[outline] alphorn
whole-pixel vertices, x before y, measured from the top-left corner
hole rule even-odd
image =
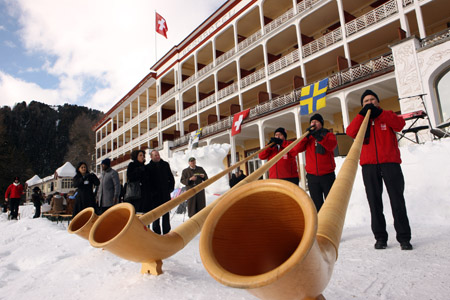
[[[106,211],[95,223],[90,231],[89,240],[92,246],[106,250],[122,258],[132,261],[142,263],[141,273],[147,273],[158,275],[162,273],[162,260],[173,255],[185,247],[200,231],[206,218],[214,206],[230,191],[249,182],[256,180],[260,177],[274,164],[284,155],[294,147],[308,132],[301,136],[264,165],[241,181],[231,189],[218,198],[188,220],[167,234],[162,236],[154,233],[147,228],[148,224],[182,202],[172,200],[149,212],[139,218],[135,216],[134,207],[130,204],[126,203],[114,206]],[[181,195],[189,193],[189,190]],[[202,188],[200,184],[197,188]]]
[[[151,211],[141,217],[141,222],[147,225],[155,220],[181,203],[193,196],[225,175],[251,159],[274,144],[270,143],[264,148],[249,156],[233,165],[191,189],[154,210]],[[68,233],[75,234],[85,239],[89,240],[89,234],[92,227],[98,218],[99,216],[95,214],[94,210],[91,206],[79,212],[74,218],[73,218],[68,227]]]
[[[200,237],[199,245],[201,258],[205,268],[214,279],[227,286],[244,289],[261,299],[324,299],[322,294],[330,279],[337,256],[348,204],[357,169],[363,141],[370,115],[369,111],[326,199],[318,214],[312,199],[301,189],[292,183],[276,179],[253,182],[233,190],[224,197],[211,212],[204,224]]]

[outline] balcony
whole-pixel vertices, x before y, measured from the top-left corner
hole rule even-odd
[[[323,36],[318,39],[311,42],[307,44],[302,47],[303,53],[303,58],[307,57],[324,49],[342,40],[342,32],[341,27],[340,27]]]
[[[329,77],[329,84],[328,82],[329,89],[333,89],[345,84],[355,81],[362,78],[376,73],[382,71],[386,71],[394,67],[394,61],[392,53],[388,53],[360,64],[347,69],[333,75]]]
[[[297,14],[299,14],[303,12],[307,9],[309,9],[313,7],[316,4],[323,0],[305,0],[297,4]]]
[[[358,32],[385,19],[390,16],[398,12],[397,3],[396,5],[396,0],[392,0],[388,2],[359,17],[345,24],[346,35],[349,36]]]
[[[189,116],[190,115],[197,111],[197,109],[196,104],[194,104],[183,110],[183,117]]]
[[[268,65],[268,71],[269,75],[270,75],[291,65],[299,61],[299,50],[295,50],[293,51],[287,55],[279,59]]]
[[[240,80],[240,84],[241,88],[244,88],[264,78],[265,78],[265,70],[266,69],[262,68],[245,77]]]
[[[365,78],[370,75],[392,71],[394,67],[393,57],[392,53],[387,53],[361,64],[357,65],[335,74],[329,77],[329,91],[354,81]],[[258,105],[250,109],[249,118],[252,119],[256,119],[269,113],[272,113],[294,105],[298,100],[298,94],[300,93],[300,89],[298,89],[277,97],[267,102]],[[229,116],[224,119],[209,125],[203,128],[202,133],[203,136],[216,134],[221,131],[226,130],[231,128],[233,116]],[[189,139],[189,134],[188,134],[174,140],[173,148],[187,143]]]
[[[160,101],[161,102],[162,102],[166,100],[175,93],[175,86],[174,86],[162,95],[161,94]]]
[[[264,26],[264,34],[267,34],[272,31],[276,29],[282,25],[286,23],[294,17],[294,10],[292,9],[290,9],[282,15],[277,18],[268,24]]]
[[[166,126],[175,122],[176,120],[176,114],[174,114],[169,117],[163,120],[162,120],[161,124],[161,128],[165,127]]]
[[[421,41],[421,47],[428,47],[445,42],[449,40],[450,40],[450,28],[447,28],[447,29],[425,38]]]

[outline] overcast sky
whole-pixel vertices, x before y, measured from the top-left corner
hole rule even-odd
[[[159,59],[174,46],[178,44],[226,1],[222,0],[166,0],[162,1],[148,0],[131,0],[127,1],[111,0],[0,0],[0,106],[12,106],[18,102],[34,100],[52,105],[77,104],[100,110],[105,112],[131,90],[150,71],[150,67],[156,62],[155,47],[155,10],[165,18],[169,29],[167,41],[161,34],[156,37],[157,53]]]

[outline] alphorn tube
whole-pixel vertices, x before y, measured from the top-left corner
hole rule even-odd
[[[337,254],[348,204],[356,172],[364,136],[369,119],[370,111],[366,117],[330,191],[318,215],[310,197],[296,185],[285,181],[272,179],[250,183],[226,194],[208,216],[201,233],[199,246],[202,261],[206,269],[213,278],[227,286],[246,289],[252,294],[261,299],[323,299],[322,293],[330,280]]]
[[[271,143],[264,148],[260,150],[216,175],[179,196],[166,203],[142,216],[141,217],[141,222],[147,225],[151,223],[158,218],[178,205],[196,194],[239,166],[245,163],[257,155],[262,151],[271,146]],[[89,234],[93,225],[99,216],[95,214],[94,209],[89,207],[78,213],[72,220],[68,228],[68,232],[72,234],[76,234],[85,239],[89,240]]]
[[[114,206],[105,212],[97,221],[92,228],[89,237],[89,241],[93,247],[102,248],[118,256],[128,260],[142,263],[141,273],[150,273],[156,275],[162,274],[162,259],[168,258],[182,249],[199,233],[206,218],[212,209],[223,197],[226,193],[220,197],[196,214],[191,218],[167,234],[162,236],[154,233],[148,229],[146,225],[150,222],[162,215],[189,197],[189,196],[181,201],[176,201],[172,200],[139,218],[135,216],[133,206],[129,204],[122,204]],[[308,133],[306,133],[286,148],[260,168],[235,185],[232,190],[249,182],[256,180],[261,176],[279,159],[294,147]],[[196,187],[201,188],[203,183]],[[190,190],[181,195],[187,194]]]
[[[99,217],[96,215],[93,207],[89,207],[84,209],[75,216],[71,221],[68,227],[68,232],[72,234],[76,234],[81,237],[87,240],[89,239],[89,234],[92,226]]]

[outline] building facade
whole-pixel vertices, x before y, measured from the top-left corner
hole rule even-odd
[[[319,111],[325,119],[325,127],[332,130],[343,142],[340,151],[344,155],[345,129],[361,108],[360,97],[365,89],[370,88],[378,94],[383,108],[402,114],[419,110],[425,110],[429,117],[419,121],[432,127],[448,122],[450,115],[450,93],[446,87],[450,82],[450,18],[447,0],[380,0],[376,1],[332,0],[231,0],[226,2],[178,45],[174,47],[152,67],[150,73],[110,109],[96,126],[96,171],[100,172],[100,162],[105,158],[111,158],[113,168],[118,170],[122,181],[126,180],[126,170],[132,149],[159,149],[164,157],[170,157],[172,152],[187,150],[190,133],[202,128],[199,146],[215,143],[231,143],[229,165],[264,147],[276,128],[283,127],[288,131],[288,139],[299,137],[309,125],[310,115],[300,117],[298,101],[301,87],[329,78],[326,106]],[[233,114],[250,108],[249,117],[244,120],[240,134],[231,136]],[[245,166],[244,173],[250,173],[263,163],[256,158]],[[433,139],[428,129],[419,132],[421,140]],[[413,139],[414,133],[408,133],[409,137]]]

